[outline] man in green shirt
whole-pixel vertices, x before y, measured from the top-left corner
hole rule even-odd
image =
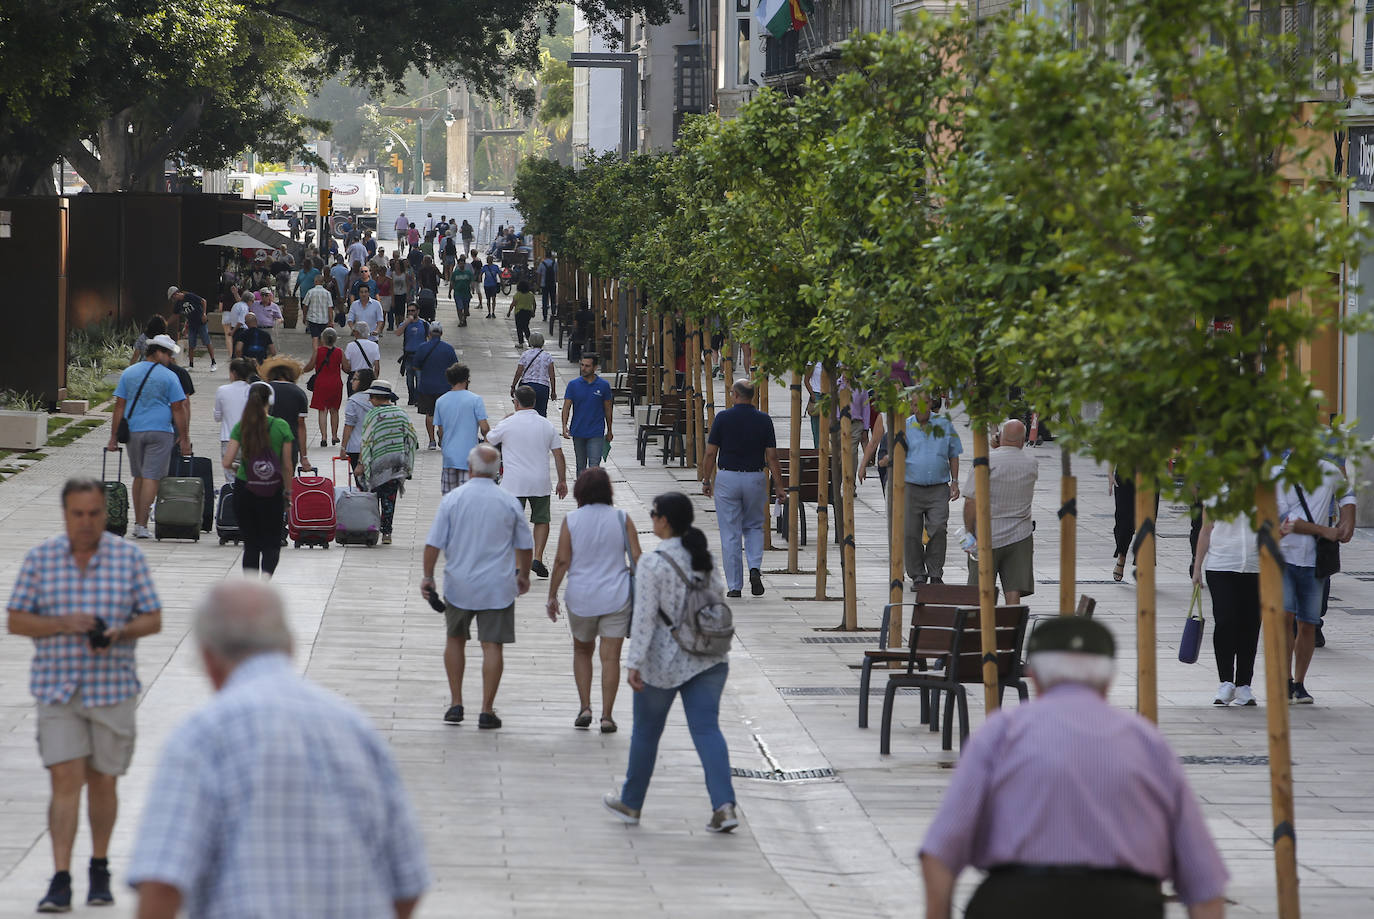
[[[472,294],[473,273],[466,263],[466,257],[460,256],[450,278],[450,293],[455,303],[459,319],[460,326],[466,326]]]

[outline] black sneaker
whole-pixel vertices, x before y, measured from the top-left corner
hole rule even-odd
[[[742,597],[742,590],[738,589],[735,589],[727,591],[726,596],[728,598],[737,598]]]
[[[463,721],[464,713],[462,705],[452,705],[446,712],[443,717],[443,721],[447,724],[455,725]]]
[[[502,726],[501,719],[492,712],[483,712],[479,714],[478,729],[496,729]]]
[[[547,578],[549,574],[547,567],[541,560],[533,560],[530,567],[533,573],[542,578]]]
[[[1325,647],[1326,643],[1322,625],[1318,624],[1315,633],[1314,646],[1317,648]]]
[[[1313,698],[1307,691],[1301,682],[1294,682],[1292,690],[1292,704],[1313,704]]]
[[[110,876],[107,859],[99,859],[91,858],[88,872],[89,884],[87,900],[87,905],[96,906],[114,905],[114,899],[110,887]]]
[[[36,910],[41,913],[59,913],[70,912],[72,894],[70,873],[66,871],[58,871],[53,877],[46,895],[40,901]]]
[[[762,581],[760,569],[756,568],[750,568],[749,574],[751,586],[751,593],[755,596],[760,596],[764,594],[765,590],[764,585]]]

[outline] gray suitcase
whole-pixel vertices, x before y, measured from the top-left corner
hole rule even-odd
[[[352,544],[374,546],[380,541],[381,513],[379,499],[375,493],[347,488],[336,490],[336,542],[341,545]]]
[[[166,538],[178,538],[198,541],[200,537],[205,498],[203,480],[198,477],[175,477],[169,476],[162,479],[159,483],[155,506],[155,538],[159,540]]]

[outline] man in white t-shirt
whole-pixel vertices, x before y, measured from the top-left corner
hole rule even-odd
[[[528,506],[533,527],[534,549],[531,570],[540,577],[548,577],[548,570],[542,559],[550,528],[551,514],[551,485],[548,467],[548,454],[552,453],[557,473],[557,495],[562,500],[568,493],[565,461],[558,432],[550,422],[534,410],[536,399],[533,389],[522,384],[515,392],[515,412],[493,428],[487,436],[488,443],[502,446],[503,473],[501,487],[518,498],[523,506]]]
[[[368,339],[376,343],[385,322],[385,318],[380,301],[371,298],[370,289],[364,285],[358,287],[358,299],[354,301],[350,307],[347,317],[347,323],[352,324],[365,323],[369,329]]]
[[[348,246],[346,256],[346,260],[349,265],[356,263],[361,264],[366,264],[370,258],[369,253],[365,245],[360,241],[356,241]]]
[[[234,352],[233,347],[234,333],[246,325],[246,318],[250,309],[249,305],[253,298],[251,291],[240,291],[238,299],[227,312],[222,314],[222,323],[226,341],[226,349],[231,358]]]
[[[249,380],[254,374],[254,366],[251,361],[243,358],[234,358],[229,363],[230,383],[218,387],[216,394],[213,413],[214,419],[221,424],[220,438],[222,459],[226,451],[232,430],[239,423],[246,404],[250,385]],[[237,475],[236,470],[225,469],[226,483],[231,483]]]
[[[371,370],[375,376],[380,374],[380,349],[378,344],[368,338],[370,327],[364,322],[357,322],[351,326],[354,340],[345,347],[343,358],[343,368],[349,375],[364,369]]]

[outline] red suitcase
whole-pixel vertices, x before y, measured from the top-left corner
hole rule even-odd
[[[296,548],[307,546],[319,546],[327,550],[334,538],[336,526],[333,480],[322,476],[298,474],[294,477],[288,519],[288,536]]]

